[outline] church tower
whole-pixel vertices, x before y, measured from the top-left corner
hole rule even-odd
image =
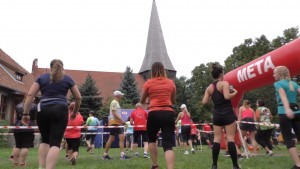
[[[161,26],[155,0],[153,0],[151,15],[149,27],[148,34],[146,49],[145,56],[141,67],[139,73],[144,79],[145,80],[149,79],[151,76],[151,67],[154,62],[159,62],[163,63],[164,66],[168,76],[168,78],[173,79],[175,79],[176,75],[176,71],[173,66],[171,61],[168,55],[165,43]]]

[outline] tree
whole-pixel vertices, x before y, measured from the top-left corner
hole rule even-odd
[[[80,109],[79,111],[80,111],[84,118],[87,118],[88,116],[89,111],[94,111],[95,113],[99,113],[100,108],[103,106],[102,101],[101,92],[97,89],[96,85],[96,81],[88,74],[84,83],[80,86],[79,85],[79,90],[81,94],[82,98]],[[70,100],[74,100],[72,96]],[[96,114],[96,116],[99,116],[99,114]]]
[[[120,85],[119,90],[123,92],[124,94],[123,98],[120,102],[120,103],[122,106],[122,108],[134,108],[135,104],[139,102],[140,98],[139,92],[137,88],[137,85],[135,77],[132,70],[129,66],[127,66],[123,76],[122,81]]]

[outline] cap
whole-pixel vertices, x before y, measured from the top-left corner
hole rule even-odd
[[[119,95],[123,96],[124,94],[121,92],[117,90],[118,91],[115,91],[113,92],[114,96],[118,96]]]
[[[181,108],[186,108],[186,105],[184,104],[182,104],[180,108],[183,109]]]

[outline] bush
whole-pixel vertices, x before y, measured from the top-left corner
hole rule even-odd
[[[0,129],[0,144],[1,148],[2,146],[7,144],[7,142],[8,136],[6,135],[2,135],[2,133],[7,133],[10,131],[7,129]],[[9,121],[5,120],[0,120],[0,126],[4,126],[9,125]]]

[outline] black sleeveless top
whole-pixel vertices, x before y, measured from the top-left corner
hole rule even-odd
[[[212,83],[214,89],[211,97],[213,101],[214,105],[214,113],[222,115],[223,114],[232,113],[230,112],[234,113],[232,105],[230,100],[226,100],[224,96],[221,92],[217,90],[217,83],[220,81],[217,81]]]

